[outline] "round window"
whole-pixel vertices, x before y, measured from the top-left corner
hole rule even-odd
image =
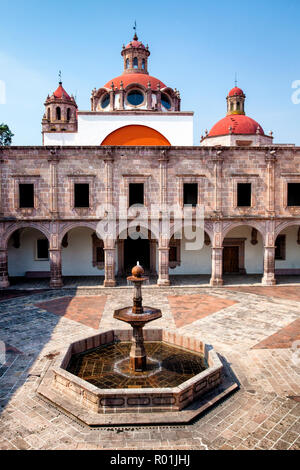
[[[169,97],[165,94],[162,93],[161,96],[161,103],[163,107],[169,110],[171,107],[171,105]]]
[[[103,109],[107,107],[109,105],[110,101],[110,97],[108,93],[106,94],[105,94],[101,101],[101,106]]]
[[[144,96],[142,92],[138,90],[133,90],[128,93],[127,98],[128,103],[134,106],[137,106],[143,103],[144,99]]]

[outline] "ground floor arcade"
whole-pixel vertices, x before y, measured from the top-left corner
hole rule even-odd
[[[64,278],[75,277],[100,279],[106,287],[115,286],[118,279],[126,278],[132,266],[138,261],[144,266],[146,273],[160,285],[186,283],[183,278],[203,279],[213,286],[223,285],[227,278],[249,279],[253,275],[265,285],[272,285],[276,283],[276,276],[300,276],[300,220],[236,221],[206,221],[203,245],[195,250],[188,249],[188,240],[183,236],[180,240],[174,228],[168,239],[160,233],[154,234],[149,230],[139,227],[129,235],[127,231],[120,232],[115,240],[100,240],[96,234],[97,221],[47,222],[25,221],[1,223],[0,272],[0,287],[8,287],[11,279],[25,278],[30,279],[48,278],[51,287],[62,287]]]

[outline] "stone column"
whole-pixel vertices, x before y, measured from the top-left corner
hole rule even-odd
[[[48,160],[50,164],[50,212],[55,216],[59,215],[58,214],[58,191],[57,170],[57,165],[59,160],[55,153],[55,150],[51,150],[51,154],[52,154],[51,158]]]
[[[158,161],[159,161],[160,167],[160,205],[162,206],[167,204],[167,178],[168,164],[169,158],[166,150],[161,150],[161,155]]]
[[[112,81],[110,92],[109,90],[110,100],[110,111],[114,111],[115,107],[115,96],[114,85]]]
[[[222,276],[223,272],[223,247],[212,247],[212,273],[210,281],[210,285],[213,286],[222,286],[223,284],[223,280]]]
[[[51,278],[50,281],[50,287],[53,288],[59,288],[63,286],[62,275],[61,251],[61,250],[62,249],[49,249],[50,267]]]
[[[275,273],[275,246],[265,246],[264,249],[264,274],[262,280],[262,284],[265,285],[271,286],[276,284]]]
[[[158,83],[157,86],[157,91],[156,95],[157,99],[157,110],[160,111],[161,111],[161,96],[160,83]]]
[[[8,272],[8,254],[7,249],[0,249],[0,288],[5,288],[9,287]]]
[[[147,108],[148,110],[152,110],[152,91],[150,82],[148,82],[148,86],[146,92],[146,98]]]
[[[108,210],[113,204],[113,165],[114,159],[112,154],[108,153],[104,158],[105,168],[105,202]]]
[[[274,150],[265,155],[265,161],[267,165],[267,185],[266,183],[267,189],[267,208],[268,212],[272,215],[275,215],[275,167],[276,157],[275,152]]]
[[[165,286],[169,286],[170,285],[169,274],[169,241],[166,239],[160,239],[159,244],[158,251],[159,249],[159,255],[158,278],[157,285]]]
[[[221,151],[217,151],[216,155],[212,155],[212,160],[214,164],[214,210],[217,214],[221,214],[222,210],[222,168],[223,158],[221,155]]]
[[[107,241],[104,241],[105,266],[105,272],[104,287],[114,287],[116,286],[115,275],[115,252],[116,250],[114,244],[115,246],[115,242],[116,241],[112,240],[107,243]]]
[[[212,272],[210,282],[210,286],[223,286],[223,277],[222,279],[223,271],[223,257],[222,234],[222,222],[217,221],[213,223],[212,251]]]

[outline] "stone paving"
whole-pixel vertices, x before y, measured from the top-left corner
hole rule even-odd
[[[277,291],[284,286],[275,286],[265,291],[261,286],[259,292],[245,292],[238,288],[176,287],[162,288],[147,286],[143,289],[144,304],[161,308],[163,316],[155,325],[199,336],[212,345],[241,387],[238,391],[187,426],[164,426],[97,428],[91,429],[69,417],[37,396],[36,390],[43,376],[51,365],[60,348],[73,341],[110,327],[127,328],[112,318],[113,309],[132,304],[132,288],[123,287],[114,289],[92,288],[50,290],[19,297],[9,298],[0,302],[0,339],[6,344],[6,359],[0,370],[0,449],[174,449],[300,449],[300,356],[290,340],[297,338],[299,327],[300,285],[293,286],[294,296]],[[277,334],[281,336],[280,349],[275,342],[272,348],[259,348],[260,343]],[[85,306],[98,311],[98,320],[87,324]],[[72,315],[63,315],[64,306],[72,305]],[[202,308],[206,309],[206,315],[201,315],[201,301],[207,299]],[[100,305],[95,305],[95,295],[101,296]]]

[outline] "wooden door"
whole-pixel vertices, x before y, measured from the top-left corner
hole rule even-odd
[[[223,250],[223,273],[238,273],[239,271],[239,247],[237,246],[225,246]]]

